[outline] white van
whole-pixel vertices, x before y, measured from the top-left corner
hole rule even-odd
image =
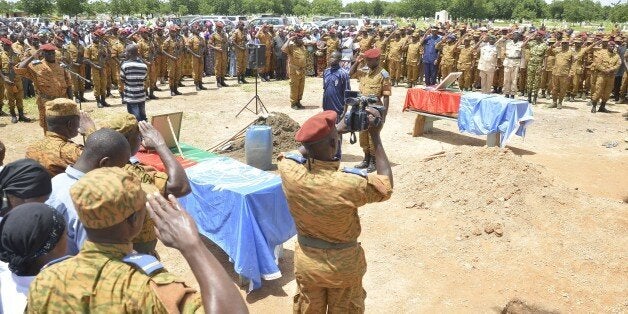
[[[364,26],[364,21],[363,19],[353,18],[335,18],[337,19],[332,19],[327,21],[324,25],[325,28],[327,28],[337,24],[341,27],[348,28],[346,27],[353,26],[359,30],[360,28]]]

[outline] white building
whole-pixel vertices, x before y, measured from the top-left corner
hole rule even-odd
[[[444,23],[448,21],[449,21],[449,15],[447,11],[446,10],[442,10],[435,13],[435,21],[438,22]]]

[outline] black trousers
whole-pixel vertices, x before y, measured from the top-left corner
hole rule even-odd
[[[619,101],[621,94],[620,96],[620,92],[623,76],[615,76],[613,91],[613,97],[615,101]]]

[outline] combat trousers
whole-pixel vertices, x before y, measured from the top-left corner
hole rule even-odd
[[[397,81],[401,76],[401,66],[400,61],[392,59],[389,59],[388,62],[390,70],[390,75],[392,80]]]
[[[107,83],[106,88],[110,87],[112,83],[113,84],[117,86],[119,85],[120,79],[120,64],[112,58],[107,64]]]
[[[156,59],[157,61],[157,70],[158,76],[160,80],[165,80],[168,74],[168,64],[167,57],[166,57],[162,55],[158,55]]]
[[[517,82],[519,74],[519,66],[513,67],[503,67],[503,93],[506,95],[512,95],[516,94],[517,90]]]
[[[418,62],[408,62],[406,67],[407,69],[407,78],[408,82],[412,84],[416,84],[418,78],[419,70],[418,66]]]
[[[582,91],[583,76],[582,73],[578,74],[579,73],[575,73],[575,74],[571,76],[571,80],[570,91],[573,96]]]
[[[481,87],[481,92],[487,94],[491,93],[494,77],[494,71],[487,71],[482,70],[480,71]]]
[[[94,95],[97,98],[101,96],[105,96],[106,95],[107,85],[107,72],[104,67],[100,70],[96,70],[98,69],[93,68],[91,72],[91,80],[93,85],[93,89]]]
[[[245,75],[247,64],[246,50],[244,50],[236,49],[236,72],[237,76],[240,76]]]
[[[272,49],[272,47],[266,47],[265,60],[265,65],[262,71],[262,73],[268,73],[272,71],[272,67],[271,60],[272,55],[269,49]],[[322,74],[322,73],[323,72],[319,73]],[[326,61],[325,64],[326,66]],[[324,67],[323,70],[325,69]]]
[[[553,84],[552,97],[554,102],[558,101],[562,102],[567,92],[569,85],[569,80],[568,76],[565,76],[553,75]]]
[[[454,69],[454,64],[445,64],[441,62],[440,68],[440,72],[441,76],[443,79],[447,77]]]
[[[195,83],[198,84],[202,82],[203,72],[204,71],[203,66],[203,59],[192,56],[192,77]]]
[[[465,90],[471,89],[473,81],[472,80],[472,69],[470,68],[462,68],[460,69],[459,69],[462,73],[458,81],[459,81],[459,85],[460,89]]]
[[[366,293],[362,285],[362,278],[366,271],[366,264],[363,249],[359,246],[338,250],[327,250],[303,247],[298,244],[295,247],[295,277],[297,284],[297,292],[293,300],[293,313],[364,313],[365,309],[364,301],[366,297]]]
[[[541,66],[531,65],[529,65],[527,69],[527,81],[526,88],[529,94],[530,92],[534,97],[537,93],[538,95],[539,85],[539,76],[545,71],[543,71]]]
[[[603,75],[599,74],[601,75],[597,75],[595,88],[593,92],[592,101],[595,102],[602,101],[600,102],[604,103],[608,100],[613,89],[614,83],[614,74],[608,75]]]
[[[590,92],[592,95],[595,91],[597,87],[597,84],[598,72],[594,70],[591,70],[590,77]]]
[[[524,66],[524,68],[520,67],[518,71],[519,77],[518,75],[517,86],[519,91],[524,91],[526,90],[527,76],[527,70]]]
[[[367,155],[374,155],[375,150],[375,146],[373,141],[368,131],[363,131],[359,132],[359,144],[366,156]]]
[[[179,66],[179,63],[175,60],[168,58],[167,62],[168,70],[168,80],[170,89],[174,89],[178,86],[181,70]]]
[[[23,87],[21,77],[16,76],[13,81],[16,84],[10,85],[4,83],[5,97],[7,100],[8,107],[13,115],[16,106],[18,110],[23,110]]]
[[[156,62],[154,60],[148,68],[148,76],[147,80],[151,82],[150,83],[149,87],[151,88],[155,88],[157,83],[158,71],[158,64],[154,63]]]
[[[78,94],[84,92],[85,88],[84,81],[78,78],[74,75],[71,76],[73,92],[75,96],[76,96],[80,95]],[[85,65],[80,65],[82,66],[73,66],[71,70],[79,74],[84,77],[85,77]]]
[[[493,81],[493,86],[497,88],[503,87],[504,85],[504,71],[503,62],[502,58],[497,60],[497,65],[494,76]]]
[[[226,72],[227,58],[227,52],[225,51],[220,52],[216,51],[215,50],[214,72],[216,77],[224,77]]]
[[[290,98],[291,104],[295,104],[301,100],[303,95],[305,78],[305,68],[297,68],[291,65],[290,70]]]
[[[628,73],[623,74],[622,85],[620,89],[620,96],[625,98],[627,97],[628,87]]]
[[[187,52],[183,54],[182,67],[181,73],[182,72],[181,76],[192,76],[192,69],[193,71],[192,62],[192,57],[190,53]]]
[[[550,71],[546,71],[545,70],[541,71],[541,79],[540,86],[541,90],[551,90],[551,86],[550,86],[552,78],[552,74]]]

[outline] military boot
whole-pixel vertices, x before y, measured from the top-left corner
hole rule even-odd
[[[527,98],[528,103],[532,104],[532,96],[533,95],[529,94],[528,93]]]
[[[204,87],[202,81],[201,82],[200,80],[199,85],[200,90],[206,90],[208,89]]]
[[[18,108],[18,120],[21,122],[31,122],[32,120],[24,115],[24,111],[23,108],[21,109]]]
[[[545,98],[546,97],[546,93],[545,90],[542,90],[541,93],[541,98]]]
[[[223,77],[220,78],[220,83],[222,87],[228,87],[228,86],[225,81],[225,78]]]
[[[563,100],[560,100],[557,105],[557,109],[562,109],[562,106]]]
[[[592,101],[594,102],[591,102],[591,113],[596,113],[597,109],[596,111],[597,102],[596,101]]]
[[[376,161],[374,157],[371,157],[371,159],[367,168],[367,172],[370,173],[376,171]]]
[[[12,123],[14,124],[18,122],[18,117],[16,115],[15,110],[14,108],[10,108],[11,122]]]
[[[85,98],[84,97],[84,91],[82,91],[78,93],[78,98],[80,101],[81,102],[85,102],[89,101]]]
[[[104,107],[110,107],[110,105],[106,102],[106,98],[105,96],[101,96],[101,105]]]
[[[175,95],[182,95],[182,93],[178,91],[178,87],[174,87],[174,91]]]
[[[103,106],[101,102],[101,97],[99,96],[95,98],[96,102],[98,108],[103,108]]]
[[[196,91],[200,91],[200,89],[201,91],[200,86],[198,82],[195,82],[195,89]]]
[[[2,110],[3,105],[0,101],[0,116],[5,116],[8,114]]]
[[[172,97],[176,96],[176,94],[174,88],[171,87],[170,90],[170,96]]]
[[[241,82],[244,84],[248,84],[248,83],[245,79],[245,75],[242,75],[241,78]]]
[[[547,106],[546,108],[550,109],[553,108],[557,108],[557,101],[555,100],[553,100],[552,104]]]
[[[152,89],[155,91],[162,91],[162,89],[161,89],[155,85]]]
[[[353,168],[360,169],[365,169],[369,167],[371,161],[371,157],[370,154],[365,154],[365,156],[363,160],[360,164],[358,164]]]
[[[599,109],[596,111],[606,113],[610,113],[610,111],[609,110],[605,108],[606,104],[606,101],[605,101],[601,103]]]
[[[148,98],[152,100],[157,99],[159,98],[155,96],[154,93],[155,90],[152,87],[150,90],[149,88],[149,93]]]
[[[216,85],[219,89],[220,88],[222,87],[220,83],[220,78],[218,77],[216,77]]]

